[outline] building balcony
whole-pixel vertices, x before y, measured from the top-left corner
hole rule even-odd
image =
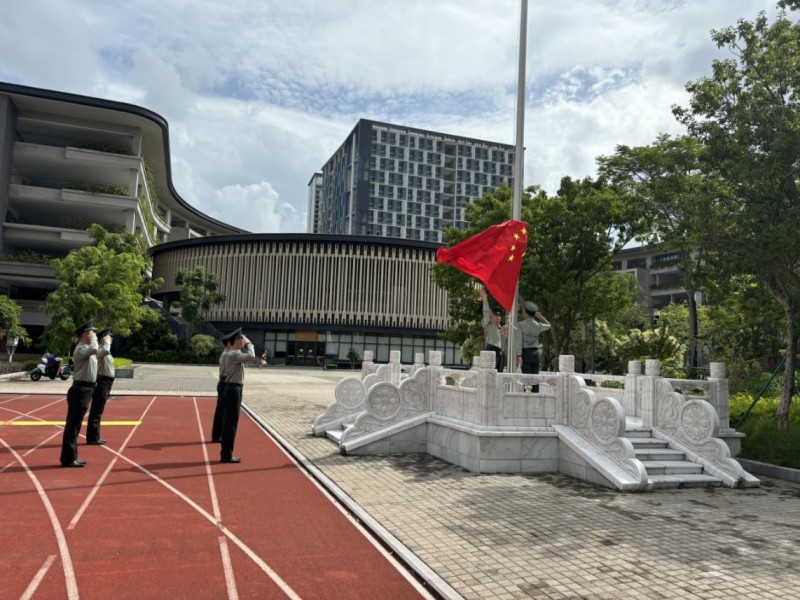
[[[91,244],[94,240],[88,232],[60,227],[19,223],[3,223],[3,238],[6,245],[13,248],[25,249],[64,254],[72,250]]]
[[[38,175],[45,175],[49,178],[65,181],[83,181],[112,186],[130,186],[132,173],[142,168],[142,159],[138,157],[70,147],[65,148],[22,142],[14,142],[14,171],[25,177],[34,177]]]

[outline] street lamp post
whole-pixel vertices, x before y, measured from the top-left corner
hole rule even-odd
[[[14,353],[18,344],[19,338],[10,336],[6,340],[6,347],[8,355],[8,362],[11,363],[13,358]]]

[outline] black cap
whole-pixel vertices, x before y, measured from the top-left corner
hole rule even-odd
[[[231,343],[237,338],[242,336],[242,328],[240,327],[226,335],[222,339],[223,344]]]
[[[496,308],[492,309],[492,315],[502,316],[503,314],[503,310],[500,308]]]
[[[111,328],[106,328],[101,330],[97,333],[98,340],[99,339],[101,339],[106,336],[112,334],[112,332]]]
[[[93,325],[93,321],[89,320],[84,324],[78,327],[74,332],[75,336],[79,337],[83,335],[87,331],[97,331]]]

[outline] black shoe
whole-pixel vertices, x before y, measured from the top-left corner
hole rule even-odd
[[[240,463],[241,461],[241,457],[235,456],[231,456],[230,458],[226,459],[221,459],[220,463]]]
[[[98,439],[98,440],[91,441],[87,441],[86,444],[89,445],[105,445],[106,441],[102,439]]]
[[[67,468],[81,468],[85,466],[86,462],[87,461],[78,460],[74,460],[74,461],[67,463],[62,463],[61,466]]]

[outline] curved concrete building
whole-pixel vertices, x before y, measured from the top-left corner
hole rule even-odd
[[[178,269],[191,269],[199,265],[220,276],[220,290],[228,299],[210,314],[207,319],[222,331],[242,325],[257,346],[266,348],[272,358],[279,362],[314,365],[333,362],[346,363],[352,350],[361,358],[365,350],[372,350],[377,362],[388,362],[390,350],[401,350],[403,363],[413,363],[415,353],[442,350],[445,364],[461,364],[460,349],[437,338],[447,324],[447,294],[431,282],[429,272],[439,244],[364,236],[343,236],[300,234],[251,234],[186,240],[166,243],[152,248],[154,277],[164,277],[165,285],[154,296],[168,306],[179,296],[174,282]]]
[[[36,338],[48,320],[42,311],[46,295],[58,285],[48,261],[92,242],[86,230],[91,223],[98,223],[110,230],[139,234],[150,246],[173,240],[238,233],[243,230],[218,221],[196,210],[176,193],[171,178],[168,126],[165,119],[152,111],[129,104],[0,82],[0,212],[3,226],[0,230],[0,291],[23,306],[22,322]]]

